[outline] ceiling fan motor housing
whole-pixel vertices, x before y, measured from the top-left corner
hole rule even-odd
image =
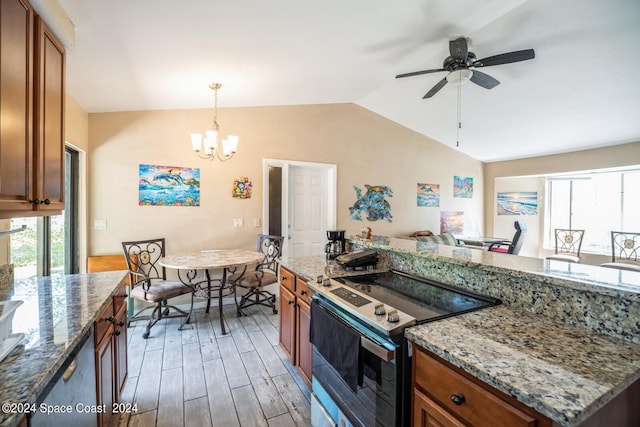
[[[443,64],[443,68],[448,71],[454,71],[461,68],[467,68],[472,66],[476,59],[476,55],[472,52],[468,52],[467,57],[463,60],[457,60],[449,56],[444,60]]]

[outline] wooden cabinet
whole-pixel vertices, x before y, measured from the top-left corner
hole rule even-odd
[[[111,422],[113,403],[119,402],[120,396],[127,379],[127,339],[126,316],[127,312],[125,303],[126,293],[126,287],[124,283],[119,289],[113,299],[98,317],[94,325],[95,331],[96,393],[97,405],[105,405],[106,411],[98,414],[98,426],[109,426]]]
[[[65,90],[65,51],[61,44],[34,11],[26,0],[1,0],[0,5],[0,218],[54,214],[64,209],[64,112]]]
[[[412,426],[480,426],[489,425],[497,427],[512,427],[525,426],[529,427],[552,426],[551,420],[509,396],[479,381],[458,368],[414,344],[413,367],[413,394],[412,398],[413,410]]]
[[[312,346],[309,340],[310,312],[310,299],[312,292],[307,286],[305,280],[285,268],[280,267],[280,346],[292,363],[298,370],[304,380],[310,385],[312,372]]]

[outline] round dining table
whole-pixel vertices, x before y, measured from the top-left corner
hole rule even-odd
[[[209,249],[165,256],[158,263],[164,267],[177,270],[180,281],[191,288],[195,296],[207,298],[207,306],[206,310],[208,314],[213,291],[217,291],[219,303],[219,312],[222,334],[226,334],[223,313],[223,300],[224,292],[228,291],[230,295],[233,291],[232,284],[227,281],[230,274],[239,273],[241,267],[261,262],[265,255],[260,252],[238,249]],[[222,278],[213,278],[211,273],[216,270],[222,270]],[[204,272],[204,277],[198,275],[199,270]],[[190,318],[193,311],[193,303],[188,317]]]

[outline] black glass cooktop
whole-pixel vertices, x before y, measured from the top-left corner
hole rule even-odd
[[[426,279],[391,270],[385,273],[349,277],[337,279],[341,283],[389,306],[406,313],[415,318],[418,324],[501,304],[500,300],[453,287]]]

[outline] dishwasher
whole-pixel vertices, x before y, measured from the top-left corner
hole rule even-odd
[[[96,408],[96,382],[93,328],[84,335],[78,345],[66,360],[37,400],[37,410],[31,418],[30,425],[35,427],[44,426],[58,427],[63,425],[83,427],[97,425],[97,412],[100,408]]]

